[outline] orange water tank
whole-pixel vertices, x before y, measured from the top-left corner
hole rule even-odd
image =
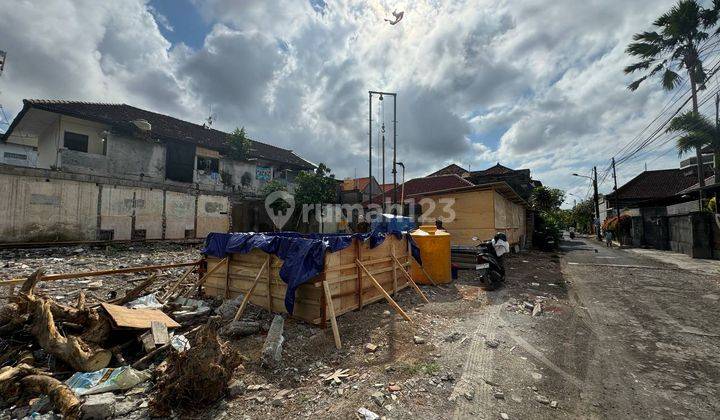
[[[447,232],[443,230],[439,230],[433,225],[424,225],[412,232],[411,235],[419,248],[423,265],[420,267],[414,259],[412,259],[411,274],[416,283],[425,284],[433,284],[423,272],[423,268],[436,284],[443,284],[450,283],[452,279],[451,274],[451,235]]]

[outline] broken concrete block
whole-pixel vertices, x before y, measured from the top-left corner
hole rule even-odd
[[[532,315],[533,317],[540,316],[542,313],[542,305],[539,303],[537,303],[534,307],[532,311]]]
[[[426,342],[425,338],[418,336],[414,336],[413,339],[415,344],[425,344]]]
[[[84,420],[91,420],[104,419],[112,417],[115,415],[115,396],[111,391],[106,393],[98,394],[94,394],[87,396],[85,402],[81,407],[81,418]]]
[[[244,393],[247,388],[246,384],[241,380],[234,380],[228,387],[227,391],[229,396],[231,397],[235,397]]]
[[[551,401],[546,397],[541,395],[536,395],[535,399],[538,402],[545,405],[549,405]]]
[[[262,364],[271,367],[277,367],[281,363],[282,357],[282,346],[284,339],[283,335],[284,323],[284,319],[281,315],[276,315],[273,320],[269,330],[267,336],[262,353]]]
[[[382,407],[384,403],[384,394],[381,392],[376,392],[371,395],[371,399],[379,406]]]
[[[215,308],[215,313],[221,317],[223,321],[228,321],[233,319],[239,308],[244,297],[244,294],[241,294],[236,297],[232,299],[226,300],[216,309]]]
[[[370,343],[366,343],[364,347],[364,351],[367,353],[374,353],[378,348],[378,346],[374,344]]]
[[[233,321],[220,329],[220,334],[227,337],[246,336],[254,334],[259,332],[261,327],[260,322],[250,321]]]

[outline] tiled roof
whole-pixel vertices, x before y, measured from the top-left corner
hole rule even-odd
[[[430,177],[442,175],[449,175],[453,174],[460,175],[470,172],[463,168],[458,165],[453,163],[437,171],[426,176]]]
[[[188,142],[211,149],[225,152],[228,148],[227,133],[165,115],[141,109],[125,104],[101,103],[53,100],[24,100],[24,107],[8,130],[8,134],[25,111],[31,107],[78,118],[90,120],[121,128],[128,128],[133,120],[147,120],[151,125],[151,136],[163,140],[174,140]],[[290,150],[252,140],[250,157],[264,159],[292,165],[305,169],[312,169],[314,165],[298,156]]]
[[[473,175],[500,175],[512,173],[516,171],[510,168],[504,166],[498,163],[496,165],[487,169],[473,172]]]
[[[382,191],[386,191],[385,192],[393,190],[394,184],[382,184],[381,187]]]
[[[664,198],[673,196],[697,183],[697,178],[684,175],[681,169],[667,169],[663,170],[658,170],[644,171],[625,184],[618,188],[618,197],[621,199],[653,199]],[[614,199],[614,192],[606,195],[607,199]]]
[[[691,192],[697,191],[699,188],[699,183],[697,182],[696,181],[693,185],[680,191],[676,193],[678,195],[687,194]],[[705,186],[714,186],[719,183],[720,183],[720,177],[716,182],[716,178],[715,175],[711,175],[705,179]],[[693,179],[692,177],[689,178]]]
[[[445,175],[417,178],[406,181],[404,185],[404,194],[406,198],[411,196],[424,194],[432,192],[441,191],[471,186],[475,185],[457,175],[452,175]],[[393,190],[391,189],[385,192],[384,197],[393,197]],[[379,203],[383,201],[381,196],[379,195],[374,198],[373,202]],[[399,184],[397,190],[398,198],[401,194],[403,185]]]
[[[345,179],[341,187],[342,191],[363,190],[366,188],[369,182],[369,177],[363,177],[361,178],[350,179]]]

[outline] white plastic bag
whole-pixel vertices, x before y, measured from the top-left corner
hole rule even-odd
[[[124,390],[129,389],[140,383],[144,382],[150,378],[150,374],[144,371],[139,371],[128,366],[124,366],[117,368],[106,368],[92,372],[77,372],[68,379],[66,383],[76,395],[80,396],[108,392],[118,390]]]
[[[503,254],[511,252],[510,251],[510,247],[508,242],[501,239],[496,240],[494,239],[493,238],[492,243],[498,257],[502,256]]]

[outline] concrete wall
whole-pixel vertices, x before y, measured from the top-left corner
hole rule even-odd
[[[16,176],[1,174],[0,179],[0,213],[0,242],[62,241],[94,240],[96,236],[97,218],[98,188],[95,184],[65,180],[55,180],[33,177]]]
[[[712,258],[712,249],[711,242],[712,228],[710,218],[711,214],[698,212],[682,215],[672,216],[668,217],[669,242],[670,248],[673,251],[686,254],[694,258]]]
[[[525,225],[526,221],[525,212],[525,208],[507,199],[494,190],[493,198],[495,221],[495,227],[496,231],[506,233],[509,244],[523,244],[526,234]]]
[[[0,163],[10,165],[33,167],[37,167],[38,154],[35,147],[26,145],[7,142],[0,142]]]
[[[188,237],[204,238],[209,232],[216,231],[225,232],[229,229],[228,196],[178,192],[143,187],[121,186],[56,178],[62,175],[36,169],[35,172],[46,172],[47,177],[8,174],[0,172],[0,228],[0,242],[28,242],[75,241],[149,239],[182,239]]]
[[[58,167],[58,150],[62,145],[60,141],[60,115],[57,119],[47,126],[44,131],[42,131],[38,137],[38,167],[41,168],[48,169]]]

